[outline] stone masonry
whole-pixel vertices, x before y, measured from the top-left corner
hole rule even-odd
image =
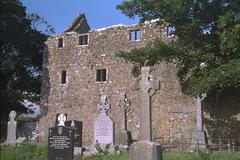
[[[172,41],[167,35],[167,26],[163,22],[159,25],[157,21],[152,21],[128,26],[124,25],[117,25],[106,28],[94,30],[90,30],[84,15],[79,15],[65,32],[59,35],[49,37],[46,44],[43,66],[42,95],[42,104],[45,114],[40,121],[40,142],[46,142],[48,128],[54,126],[57,113],[66,113],[69,120],[77,120],[83,122],[83,145],[93,145],[93,136],[94,122],[98,115],[97,106],[99,100],[102,95],[106,95],[110,104],[112,104],[109,114],[113,119],[116,128],[121,126],[121,122],[118,110],[117,102],[121,93],[126,93],[131,104],[127,110],[127,128],[132,134],[133,139],[138,140],[140,133],[140,113],[138,92],[132,88],[136,82],[137,78],[131,75],[132,64],[115,56],[119,51],[128,51],[135,48],[143,47],[150,42],[158,38],[160,38],[167,42]],[[193,99],[181,93],[180,85],[176,76],[176,65],[167,63],[161,63],[154,66],[154,75],[161,83],[161,90],[157,91],[152,99],[152,121],[153,141],[158,141],[162,137],[179,138],[177,137],[188,138],[191,142],[191,137],[195,124],[195,109]],[[96,82],[96,69],[106,69],[106,82]],[[140,40],[130,41],[129,36],[132,30],[140,30]],[[84,35],[88,35],[88,40],[87,45],[79,45],[79,36]],[[66,71],[66,83],[61,84],[62,70]],[[63,47],[58,47],[59,38],[63,38]]]

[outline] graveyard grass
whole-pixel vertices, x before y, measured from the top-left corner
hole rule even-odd
[[[0,160],[46,160],[47,154],[47,147],[45,146],[37,147],[33,145],[31,145],[27,144],[29,145],[24,145],[20,147],[5,146],[1,146],[1,149]]]
[[[33,145],[23,145],[23,146],[15,148],[16,147],[5,146],[1,146],[1,150],[0,159],[3,160],[47,160],[47,147],[45,146],[38,147]],[[163,160],[240,160],[240,152],[234,152],[220,151],[222,152],[206,153],[202,153],[198,154],[194,153],[164,153],[163,156]],[[128,156],[127,152],[122,154],[108,155],[101,155],[99,154],[87,157],[75,157],[74,160],[128,160]]]

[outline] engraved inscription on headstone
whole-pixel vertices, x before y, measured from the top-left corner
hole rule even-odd
[[[100,114],[96,120],[95,122],[94,131],[94,144],[98,143],[101,145],[112,144],[113,146],[114,142],[114,126],[113,122],[109,116],[108,117],[107,112],[110,108],[110,106],[107,101],[106,96],[102,96],[101,98],[101,102],[98,105],[98,109],[100,113]]]
[[[53,127],[49,129],[48,148],[48,160],[72,160],[73,158],[73,143],[74,131],[71,129],[64,126],[59,126],[57,127]]]
[[[80,121],[73,120],[69,121],[66,121],[65,124],[66,126],[71,128],[72,130],[73,128],[74,134],[74,147],[82,147],[82,122]]]

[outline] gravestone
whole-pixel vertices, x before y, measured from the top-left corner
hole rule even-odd
[[[74,130],[74,147],[82,147],[82,123],[81,121],[71,120],[70,121],[66,121],[65,124],[68,128],[69,127]]]
[[[196,112],[196,129],[193,133],[192,138],[192,142],[191,149],[194,150],[198,150],[198,149],[202,150],[206,148],[206,142],[205,135],[203,130],[202,119],[202,108],[201,103],[206,97],[207,96],[206,93],[203,93],[203,94],[199,96],[199,95],[193,98],[195,100]]]
[[[126,93],[122,93],[118,102],[117,103],[117,104],[119,111],[120,127],[118,127],[117,132],[116,144],[120,146],[127,147],[132,140],[131,136],[131,132],[127,130],[126,112],[126,110],[129,106],[130,105],[129,102],[126,97]]]
[[[83,151],[82,144],[82,123],[81,121],[71,120],[70,121],[66,121],[65,124],[68,127],[72,129],[73,129],[74,133],[74,155],[82,155]]]
[[[162,157],[160,149],[160,144],[156,143],[157,142],[152,142],[152,132],[151,105],[151,98],[158,89],[160,89],[160,82],[155,80],[153,80],[152,69],[150,66],[145,66],[141,68],[141,78],[138,80],[140,81],[138,85],[135,89],[139,89],[140,97],[140,111],[141,109],[140,116],[140,141],[132,144],[130,148],[129,160],[161,160]]]
[[[15,120],[16,116],[16,112],[15,111],[11,111],[9,114],[9,117],[10,119],[8,123],[7,138],[7,143],[16,143],[16,132],[17,122]]]
[[[72,129],[65,126],[66,117],[65,114],[60,113],[58,117],[59,123],[59,124],[61,124],[56,127],[49,128],[48,147],[48,160],[72,160],[73,158],[73,148],[74,132]]]
[[[114,145],[114,124],[111,118],[107,115],[107,111],[110,109],[110,105],[108,104],[106,96],[102,96],[100,102],[97,106],[97,110],[98,109],[100,113],[97,118],[94,125],[94,144],[98,144],[97,143],[102,147],[105,147],[107,144]]]

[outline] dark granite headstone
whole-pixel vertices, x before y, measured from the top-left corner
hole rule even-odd
[[[57,126],[59,127],[55,127],[49,128],[48,147],[48,160],[72,160],[73,158],[73,143],[74,131],[70,128],[63,126]]]
[[[82,147],[82,122],[80,121],[73,120],[71,121],[66,121],[65,124],[68,128],[69,127],[74,130],[74,147]]]

